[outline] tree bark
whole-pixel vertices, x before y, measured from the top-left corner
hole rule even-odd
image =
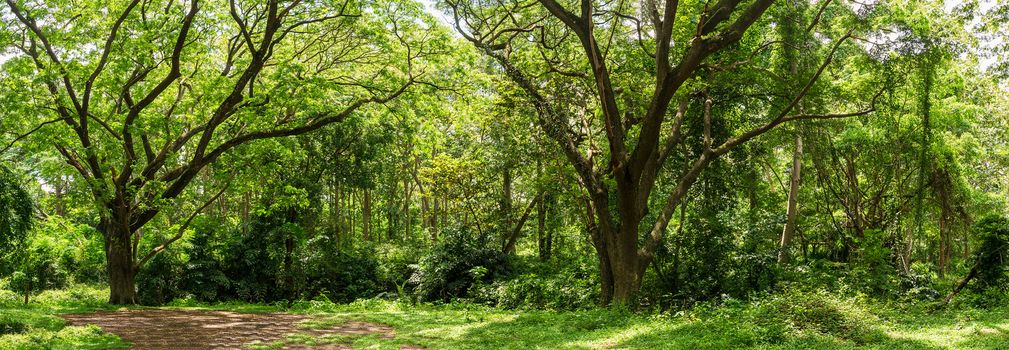
[[[789,190],[786,217],[786,222],[781,237],[778,258],[778,264],[786,264],[790,262],[791,258],[791,242],[796,229],[798,192],[800,188],[802,157],[803,152],[802,145],[802,136],[797,134],[794,153],[792,171]]]
[[[135,282],[136,274],[138,270],[131,240],[132,232],[121,225],[117,225],[111,222],[102,223],[101,230],[105,238],[105,245],[110,292],[109,303],[115,305],[123,305],[136,304],[138,300]],[[120,220],[112,220],[116,222],[123,222]]]

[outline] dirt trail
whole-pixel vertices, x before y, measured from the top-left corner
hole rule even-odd
[[[297,322],[309,320],[309,316],[278,313],[253,314],[219,311],[157,310],[131,310],[61,315],[72,325],[82,325],[93,324],[99,326],[103,331],[117,335],[123,339],[133,343],[133,349],[154,350],[184,349],[193,350],[216,349],[246,349],[249,344],[256,341],[267,343],[285,339],[289,334],[302,334],[318,337],[330,335],[368,335],[375,334],[383,338],[392,338],[395,332],[392,328],[384,325],[357,321],[351,321],[325,329],[306,329],[295,326]],[[327,344],[310,346],[303,344],[287,344],[283,349],[351,349],[350,344]],[[424,349],[420,347],[403,345],[402,349]]]

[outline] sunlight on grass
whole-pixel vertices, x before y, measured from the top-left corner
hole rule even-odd
[[[207,304],[180,301],[169,308],[187,310],[219,310],[239,312],[288,312],[308,315],[313,318],[296,324],[304,330],[324,330],[351,321],[371,322],[390,326],[395,330],[393,336],[292,334],[279,341],[251,344],[250,349],[279,349],[292,344],[315,346],[330,344],[352,344],[355,349],[397,349],[404,345],[423,346],[432,349],[879,349],[883,350],[986,349],[1009,349],[1009,308],[980,309],[964,308],[935,312],[923,307],[906,307],[820,293],[801,292],[744,302],[732,302],[712,308],[704,308],[676,315],[642,314],[603,309],[567,312],[553,312],[526,310],[506,310],[468,303],[434,304],[415,304],[396,301],[364,300],[348,304],[317,302],[297,303],[287,310],[280,305],[230,303]],[[0,305],[0,350],[29,349],[112,349],[129,347],[128,343],[93,326],[68,326],[57,314],[116,309],[104,303],[104,290],[79,286],[67,290],[42,293],[28,307],[10,297],[10,293],[0,293],[5,298]]]
[[[628,328],[613,330],[600,335],[599,337],[593,337],[590,339],[568,342],[563,345],[566,348],[595,348],[610,349],[639,337],[657,332],[670,327],[672,325],[659,323],[651,323],[647,324],[636,324]]]

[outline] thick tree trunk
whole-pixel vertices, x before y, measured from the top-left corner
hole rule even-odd
[[[600,283],[600,304],[605,306],[610,304],[613,300],[614,292],[614,281],[613,272],[607,252],[605,240],[601,236],[598,229],[594,224],[590,224],[589,231],[594,245],[596,249],[598,263],[599,267]]]
[[[639,265],[637,225],[632,224],[621,227],[621,232],[615,236],[611,233],[609,256],[611,268],[613,273],[613,297],[612,304],[617,305],[631,306],[636,300],[637,293],[640,288],[644,269]]]
[[[110,290],[110,294],[109,303],[115,305],[137,304],[137,295],[135,281],[137,270],[128,233],[124,234],[115,230],[106,233],[106,248],[107,268]]]
[[[802,147],[802,136],[797,134],[796,139],[788,199],[786,215],[786,222],[781,237],[778,258],[778,264],[785,264],[789,262],[791,258],[791,242],[796,230],[798,193],[800,184],[801,176],[802,156],[803,152]]]
[[[98,228],[104,237],[108,276],[110,291],[109,303],[115,305],[125,305],[134,304],[138,302],[135,278],[139,268],[136,261],[133,242],[133,233],[129,227],[130,218],[126,213],[130,210],[113,210],[114,213],[121,213],[122,218],[103,219]]]

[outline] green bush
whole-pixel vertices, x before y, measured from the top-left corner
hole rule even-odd
[[[31,241],[21,260],[20,268],[12,274],[9,283],[11,288],[18,291],[29,291],[33,292],[61,288],[67,285],[68,277],[65,267],[61,264],[64,248],[59,246],[59,242],[49,237],[38,237]]]
[[[981,243],[975,255],[976,265],[978,269],[975,287],[982,289],[998,288],[1004,290],[1007,286],[1007,272],[1009,272],[1009,263],[1005,263],[1009,257],[1009,219],[999,216],[990,215],[981,219],[974,227],[974,234],[980,238]]]
[[[723,328],[737,336],[749,338],[751,344],[780,344],[796,340],[815,338],[826,338],[832,341],[852,342],[861,345],[881,341],[887,337],[876,325],[881,321],[870,310],[865,301],[857,298],[845,297],[823,290],[808,291],[791,288],[787,288],[780,291],[755,298],[746,302],[731,298],[717,302],[701,303],[688,313],[689,317],[701,319],[706,328]]]
[[[161,305],[183,295],[181,287],[182,269],[183,261],[182,257],[176,248],[169,248],[152,258],[140,271],[136,278],[138,302],[144,305]]]
[[[470,288],[475,282],[488,283],[509,273],[511,269],[507,255],[503,254],[487,236],[475,234],[467,228],[452,228],[441,232],[442,239],[428,254],[421,258],[410,280],[417,297],[423,301],[447,301],[452,298],[465,297]]]
[[[194,234],[189,246],[185,250],[188,260],[182,270],[182,276],[181,287],[187,297],[191,297],[201,301],[215,301],[230,288],[231,281],[224,272],[223,265],[219,256],[226,248],[218,234],[222,229],[216,221],[204,220],[194,222]]]
[[[584,261],[556,266],[536,263],[522,267],[522,273],[508,279],[497,280],[490,284],[476,283],[471,290],[473,297],[479,301],[500,307],[512,309],[586,310],[595,307],[599,301],[598,279],[594,268]]]
[[[400,293],[413,274],[421,256],[422,250],[409,246],[390,244],[384,244],[378,246],[376,250],[379,265],[378,270],[378,278],[379,288],[384,291]],[[400,298],[404,295],[396,295]]]
[[[909,272],[899,274],[899,287],[903,297],[910,300],[933,301],[940,299],[942,297],[936,288],[936,283],[930,265],[920,262],[913,262]]]
[[[218,298],[223,300],[234,299],[250,302],[268,302],[291,299],[303,284],[300,262],[296,257],[301,254],[300,237],[304,235],[304,231],[299,225],[289,222],[284,215],[273,214],[253,217],[245,232],[236,232],[236,239],[227,246],[222,262],[225,274],[230,280],[228,292]],[[292,268],[290,272],[285,269],[285,259],[287,258],[288,240],[293,244],[290,248]]]
[[[327,299],[336,302],[350,302],[360,298],[374,297],[379,291],[378,273],[379,263],[375,259],[376,252],[373,247],[366,245],[337,249],[325,235],[309,240],[306,251],[310,252],[305,259],[304,268],[306,288],[301,298],[311,299],[321,295]]]

